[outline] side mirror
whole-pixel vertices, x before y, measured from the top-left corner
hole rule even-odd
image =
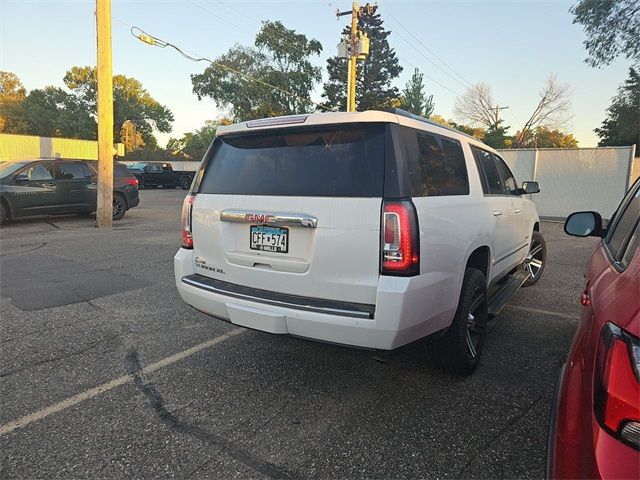
[[[21,174],[19,174],[14,177],[14,182],[17,184],[23,184],[28,182],[29,180],[28,175],[23,173]]]
[[[521,190],[522,190],[524,194],[533,194],[538,193],[540,192],[539,183],[535,181],[523,181],[522,186]]]
[[[598,237],[604,237],[605,232],[602,227],[602,219],[599,213],[591,211],[587,211],[585,212],[574,212],[565,220],[564,230],[566,234],[574,236],[583,237],[593,236]]]

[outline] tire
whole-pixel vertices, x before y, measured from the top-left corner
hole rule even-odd
[[[0,200],[0,224],[4,224],[8,223],[9,219],[9,212],[4,200]]]
[[[443,338],[427,346],[427,350],[434,364],[449,373],[462,376],[470,375],[477,368],[484,345],[488,315],[486,278],[480,270],[472,268],[466,268],[459,301],[452,323]]]
[[[523,268],[528,271],[530,275],[528,279],[523,283],[523,287],[527,287],[535,285],[541,278],[546,265],[546,253],[547,255],[546,243],[541,233],[533,230],[531,243],[529,252],[523,264]]]
[[[117,193],[113,193],[113,220],[119,220],[123,218],[126,212],[126,201],[122,194]]]
[[[180,179],[180,186],[183,190],[187,190],[191,187],[192,179],[188,177],[185,176]]]

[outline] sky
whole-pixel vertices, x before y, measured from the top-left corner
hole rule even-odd
[[[573,24],[569,11],[572,1],[458,1],[422,1],[378,0],[378,4],[387,29],[393,31],[388,40],[399,56],[404,70],[395,83],[401,90],[417,66],[424,73],[427,92],[434,95],[435,113],[452,119],[456,95],[464,93],[467,83],[485,82],[490,84],[496,103],[509,108],[501,112],[512,134],[527,120],[537,103],[540,91],[549,74],[557,74],[559,82],[571,84],[572,119],[564,127],[578,139],[580,147],[595,147],[598,139],[593,130],[601,124],[610,101],[627,75],[629,64],[621,58],[603,69],[594,69],[585,63],[584,36],[581,26]],[[171,50],[148,46],[130,35],[131,26],[136,26],[193,54],[214,58],[224,53],[235,44],[252,45],[262,20],[281,20],[287,27],[319,40],[323,46],[322,55],[313,61],[322,68],[326,80],[326,59],[336,54],[341,31],[350,17],[335,18],[336,8],[350,9],[351,0],[250,1],[246,0],[140,0],[134,1],[112,0],[113,72],[138,79],[153,97],[174,112],[173,133],[156,135],[161,146],[171,137],[177,137],[225,114],[211,99],[198,100],[192,92],[191,74],[202,72],[207,64],[190,62]],[[73,66],[96,65],[95,1],[69,0],[0,0],[0,70],[17,73],[27,90],[53,85],[63,87],[62,77]],[[320,102],[322,89],[319,84],[311,98]]]

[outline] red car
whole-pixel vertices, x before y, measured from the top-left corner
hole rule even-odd
[[[574,338],[566,364],[562,368],[551,418],[548,449],[547,472],[549,478],[613,478],[640,479],[640,199],[640,179],[631,187],[607,227],[603,229],[601,216],[594,212],[577,212],[567,218],[564,231],[570,235],[602,237],[590,259],[586,276],[586,286],[581,298],[583,307],[580,324]]]

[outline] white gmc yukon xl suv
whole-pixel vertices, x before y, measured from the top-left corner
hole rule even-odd
[[[391,350],[429,335],[427,351],[438,366],[455,374],[469,374],[477,367],[484,342],[487,322],[521,286],[536,283],[544,270],[546,251],[535,206],[527,195],[538,191],[537,182],[525,182],[520,188],[506,164],[495,151],[472,137],[400,110],[389,112],[324,113],[264,119],[220,127],[183,204],[183,244],[174,259],[176,285],[183,300],[200,311],[241,326],[268,332],[370,349]]]

